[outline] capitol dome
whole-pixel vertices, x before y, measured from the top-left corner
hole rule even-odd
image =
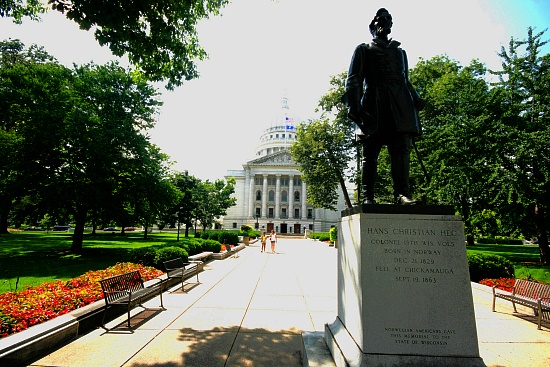
[[[283,150],[288,150],[294,141],[296,141],[296,127],[298,123],[296,116],[290,110],[287,97],[283,97],[281,101],[281,109],[275,114],[270,127],[265,130],[260,137],[260,142],[256,149],[256,157],[266,156]]]

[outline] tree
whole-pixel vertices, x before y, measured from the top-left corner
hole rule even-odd
[[[541,39],[546,30],[536,33],[530,26],[526,40],[511,39],[507,51],[503,46],[499,55],[502,59],[502,71],[494,72],[500,79],[495,85],[496,90],[503,98],[502,108],[503,113],[501,130],[507,133],[505,143],[498,146],[501,166],[501,176],[506,177],[499,192],[499,198],[511,206],[521,205],[533,220],[537,229],[540,257],[543,263],[550,264],[550,250],[548,239],[550,200],[550,152],[546,143],[550,138],[550,55],[540,56],[541,48],[549,42]],[[519,54],[524,48],[526,53]]]
[[[226,214],[227,209],[236,204],[236,198],[232,197],[236,180],[233,178],[228,178],[227,181],[221,180],[215,180],[213,183],[208,180],[199,182],[193,195],[193,201],[196,205],[195,214],[196,218],[202,225],[204,229],[211,228],[215,220]]]
[[[12,17],[16,23],[20,24],[23,17],[27,16],[34,20],[39,19],[37,15],[43,13],[47,10],[42,4],[41,0],[3,0],[0,4],[0,17]]]
[[[173,207],[175,203],[179,201],[181,196],[180,192],[170,179],[169,164],[168,156],[160,150],[158,146],[149,143],[138,146],[141,154],[136,154],[133,159],[127,161],[128,167],[124,176],[124,180],[120,183],[118,191],[120,199],[117,202],[127,211],[128,215],[135,223],[140,223],[144,228],[144,238],[147,238],[148,228]]]
[[[59,160],[59,151],[57,143],[61,137],[63,127],[62,123],[70,100],[70,92],[71,74],[70,70],[60,65],[41,48],[33,46],[26,50],[22,43],[16,40],[0,42],[0,117],[1,143],[0,150],[4,152],[0,168],[0,233],[7,233],[7,218],[15,202],[25,196],[29,198],[28,203],[36,203],[40,201],[39,186],[41,182],[46,183],[51,174],[48,168],[56,165]],[[44,215],[43,211],[34,215],[35,219]]]
[[[331,210],[335,210],[339,196],[337,190],[339,185],[342,189],[347,206],[352,207],[350,199],[347,192],[344,173],[350,161],[350,155],[343,148],[348,137],[338,127],[326,120],[313,121],[299,126],[296,134],[297,140],[291,147],[292,158],[300,167],[302,178],[307,184],[307,202],[314,206]]]
[[[63,190],[66,208],[71,208],[76,223],[73,241],[72,250],[78,252],[82,246],[82,235],[88,212],[98,203],[113,202],[120,203],[125,196],[122,192],[134,188],[133,183],[144,176],[158,180],[156,176],[151,176],[147,170],[154,159],[150,159],[151,147],[147,137],[142,132],[152,127],[157,109],[162,103],[157,100],[157,91],[143,79],[137,78],[116,63],[100,66],[91,64],[75,67],[74,95],[74,106],[66,118],[65,138],[61,141],[63,158],[53,190]]]
[[[178,189],[180,195],[178,200],[174,206],[167,213],[169,217],[175,217],[179,223],[185,225],[185,237],[189,237],[189,228],[192,228],[193,222],[196,219],[195,214],[196,206],[197,208],[196,199],[193,195],[197,191],[200,180],[189,174],[186,170],[184,173],[178,172],[174,173],[170,180],[174,186]]]
[[[151,81],[168,80],[167,88],[171,89],[182,84],[182,80],[190,80],[199,77],[195,61],[205,59],[207,55],[204,49],[200,46],[196,28],[199,21],[213,15],[218,15],[221,10],[230,0],[174,1],[168,2],[161,0],[123,0],[119,1],[103,0],[48,0],[48,4],[55,10],[65,14],[67,18],[77,23],[81,29],[88,30],[94,27],[94,36],[100,45],[107,45],[116,57],[126,55],[132,64]],[[12,17],[19,23],[23,15],[34,18],[45,9],[38,0],[23,1],[19,0],[9,0],[0,4],[0,17]]]
[[[19,139],[17,159],[5,170],[10,174],[1,180],[14,190],[2,192],[2,201],[10,204],[24,195],[29,198],[26,203],[37,208],[35,218],[47,214],[58,219],[71,217],[75,224],[72,247],[73,252],[79,252],[82,248],[84,226],[89,214],[96,215],[106,208],[116,214],[122,212],[121,208],[128,203],[129,192],[135,191],[133,184],[141,182],[140,189],[149,188],[160,181],[159,174],[166,172],[159,168],[166,157],[161,157],[142,132],[153,126],[155,116],[159,104],[156,90],[143,79],[130,73],[115,63],[102,66],[91,64],[68,69],[54,62],[2,63],[0,85],[3,130],[15,134]],[[155,206],[164,202],[157,196],[142,195],[143,200],[151,200]],[[24,60],[25,51],[20,53],[16,60]],[[10,50],[19,49],[11,46]]]
[[[317,111],[322,111],[322,119],[298,126],[297,139],[290,149],[293,160],[299,165],[304,179],[308,186],[307,200],[312,206],[335,210],[338,198],[337,190],[339,186],[343,194],[347,207],[352,207],[351,201],[349,197],[346,182],[349,178],[353,183],[358,181],[357,167],[353,168],[353,160],[358,154],[357,145],[354,138],[353,122],[347,118],[347,109],[341,101],[341,97],[344,92],[344,85],[347,74],[344,72],[330,78],[331,87],[327,93],[320,98]]]
[[[499,181],[494,154],[495,145],[501,140],[495,127],[499,117],[495,114],[496,109],[492,104],[491,94],[487,83],[484,79],[486,72],[484,65],[475,60],[466,68],[444,56],[438,56],[428,61],[421,60],[410,74],[411,80],[418,88],[427,102],[426,107],[421,113],[424,134],[417,145],[425,161],[429,178],[419,178],[427,196],[431,202],[451,204],[455,206],[465,222],[468,243],[473,244],[474,227],[471,222],[474,212],[481,212],[491,204],[494,184]]]

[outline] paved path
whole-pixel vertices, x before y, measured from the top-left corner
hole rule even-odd
[[[290,367],[301,366],[301,331],[324,331],[324,324],[333,322],[336,316],[336,266],[337,250],[321,242],[295,239],[280,239],[275,254],[261,252],[258,244],[247,247],[237,257],[209,263],[200,275],[201,284],[187,289],[187,294],[175,288],[164,296],[165,311],[143,311],[139,308],[135,309],[132,328],[126,328],[124,315],[107,326],[116,328],[108,333],[99,329],[82,336],[47,356],[34,362],[31,366],[106,367],[148,367],[152,366],[221,367],[265,366]],[[473,292],[481,355],[487,366],[526,367],[550,367],[550,329],[537,330],[532,321],[513,316],[509,304],[497,301],[497,313],[491,312],[491,296],[486,287],[474,285]],[[152,307],[158,306],[158,298],[147,303]]]

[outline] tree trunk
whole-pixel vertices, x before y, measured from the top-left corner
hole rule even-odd
[[[144,228],[144,239],[148,239],[148,221],[146,218]]]
[[[468,246],[472,246],[475,245],[474,237],[472,233],[472,230],[469,215],[470,217],[470,206],[468,202],[462,198],[461,197],[460,202],[461,214],[465,225],[466,235],[466,241]]]
[[[10,210],[10,205],[6,205],[6,203],[2,203],[2,205],[0,209],[0,234],[7,234],[9,233],[8,228],[8,218]]]
[[[73,239],[71,249],[72,253],[82,253],[83,245],[83,235],[86,218],[86,211],[83,209],[79,209],[75,216],[75,229],[73,235]]]
[[[536,203],[535,208],[535,224],[537,229],[538,235],[538,243],[539,247],[540,259],[543,264],[550,264],[550,247],[548,241],[547,228],[545,215],[544,211],[540,205]]]

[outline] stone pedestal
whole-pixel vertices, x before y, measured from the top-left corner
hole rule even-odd
[[[376,366],[439,366],[485,366],[479,355],[477,335],[465,245],[463,224],[460,218],[436,207],[406,208],[399,206],[374,205],[369,208],[382,207],[395,213],[358,212],[345,213],[342,217],[339,230],[338,269],[338,314],[335,322],[326,326],[325,338],[337,366],[367,367]]]

